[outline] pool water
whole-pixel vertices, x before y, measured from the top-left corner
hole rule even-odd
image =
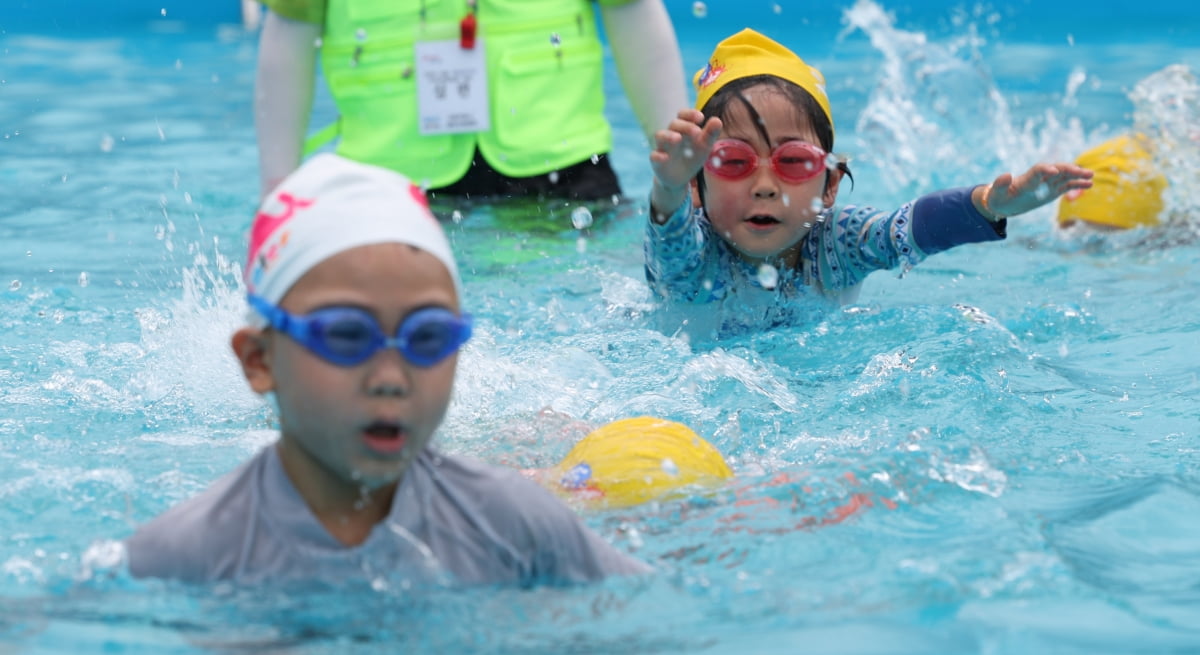
[[[251,106],[256,39],[234,24],[155,22],[98,29],[0,28],[0,499],[0,649],[31,653],[356,652],[464,652],[1177,653],[1200,651],[1200,321],[1196,314],[1200,185],[1183,178],[1174,202],[1187,219],[1166,229],[1102,236],[1056,230],[1051,206],[1010,221],[1009,240],[943,252],[906,273],[876,273],[855,305],[803,324],[717,340],[689,337],[656,307],[642,276],[641,239],[649,183],[648,152],[610,69],[614,156],[626,197],[590,206],[593,225],[577,230],[563,204],[442,207],[479,329],[461,357],[454,403],[438,441],[443,449],[518,467],[553,465],[590,425],[647,413],[683,422],[715,443],[738,474],[735,482],[711,495],[607,512],[581,509],[594,529],[659,569],[655,577],[573,589],[415,589],[385,573],[345,588],[290,592],[226,587],[195,589],[129,579],[116,563],[112,541],[202,488],[272,440],[270,412],[245,386],[227,345],[245,310],[238,273],[258,186]],[[1143,7],[1041,6],[833,4],[806,12],[791,2],[693,4],[670,1],[688,70],[700,68],[715,42],[745,24],[783,41],[826,73],[838,128],[837,150],[850,154],[856,188],[843,185],[840,201],[890,207],[935,188],[979,183],[1042,160],[1062,160],[1130,125],[1132,85],[1170,63],[1200,67],[1200,13],[1180,2]],[[322,96],[314,121],[329,120],[332,105]]]

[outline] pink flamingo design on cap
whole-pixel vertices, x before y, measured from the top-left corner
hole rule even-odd
[[[267,239],[292,218],[298,209],[304,209],[313,205],[316,199],[307,199],[297,198],[286,192],[276,195],[276,200],[284,205],[283,211],[276,215],[268,214],[265,210],[261,210],[256,214],[250,237],[250,244],[247,271],[253,268],[254,263]]]

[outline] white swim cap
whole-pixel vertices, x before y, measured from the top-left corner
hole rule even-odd
[[[245,281],[248,291],[276,305],[304,273],[331,256],[358,246],[391,242],[409,244],[433,255],[448,269],[461,302],[462,289],[451,249],[442,228],[429,209],[424,193],[407,178],[391,170],[356,162],[335,154],[323,153],[311,158],[289,176],[265,198],[256,215],[251,229]]]

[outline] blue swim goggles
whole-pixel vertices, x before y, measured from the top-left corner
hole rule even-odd
[[[381,349],[394,347],[411,363],[420,367],[431,367],[452,354],[470,338],[472,330],[471,316],[460,316],[445,308],[428,307],[415,310],[404,318],[394,338],[386,336],[375,318],[364,310],[351,307],[332,307],[320,309],[305,315],[293,315],[259,296],[248,294],[249,305],[265,318],[271,327],[286,334],[314,354],[335,365],[353,366],[364,362]]]

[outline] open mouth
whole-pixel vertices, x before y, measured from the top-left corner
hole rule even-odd
[[[374,451],[385,454],[390,454],[398,452],[405,446],[407,439],[407,432],[400,424],[379,421],[366,426],[362,432],[366,445]]]
[[[779,220],[772,216],[766,215],[755,215],[745,219],[746,222],[756,226],[766,227],[780,224]]]

